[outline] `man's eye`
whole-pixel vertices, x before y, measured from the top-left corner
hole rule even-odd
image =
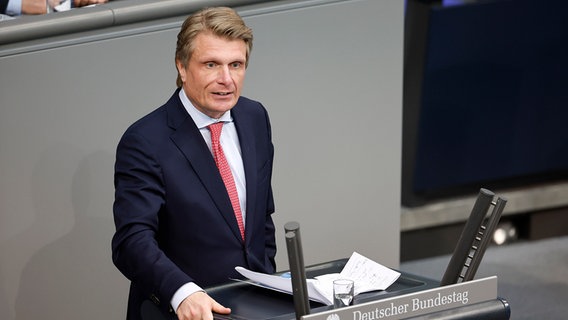
[[[206,67],[209,68],[213,68],[215,67],[215,63],[211,62],[207,63],[206,62]]]
[[[243,64],[239,62],[235,62],[231,64],[232,68],[240,68],[242,65]]]

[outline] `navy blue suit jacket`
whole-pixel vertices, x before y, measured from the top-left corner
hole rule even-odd
[[[142,301],[150,299],[164,310],[171,309],[170,301],[177,288],[188,282],[194,282],[204,288],[226,282],[232,277],[239,277],[233,267],[240,266],[261,272],[271,273],[275,271],[274,257],[276,253],[274,226],[271,215],[274,211],[271,183],[273,156],[270,122],[265,108],[258,102],[242,97],[231,111],[239,138],[246,180],[246,194],[247,200],[245,234],[246,242],[242,242],[230,200],[212,155],[196,125],[183,106],[178,96],[179,88],[168,102],[129,127],[118,144],[115,167],[115,194],[114,213],[116,232],[112,240],[113,260],[117,267],[131,282],[128,311],[128,319],[140,319],[139,311]]]

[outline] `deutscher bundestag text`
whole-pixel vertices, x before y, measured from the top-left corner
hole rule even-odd
[[[376,308],[374,311],[364,312],[357,310],[353,312],[353,320],[373,320],[386,318],[403,315],[410,312],[416,312],[450,304],[467,304],[469,300],[468,297],[468,291],[458,292],[453,292],[444,296],[439,292],[430,298],[414,298],[410,300],[410,303],[396,304],[392,301],[389,306],[382,308]]]

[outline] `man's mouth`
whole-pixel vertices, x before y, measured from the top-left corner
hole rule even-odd
[[[231,94],[231,92],[213,92],[213,94],[222,96],[226,96]]]

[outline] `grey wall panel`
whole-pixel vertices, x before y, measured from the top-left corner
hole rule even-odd
[[[128,125],[165,101],[174,89],[175,73],[173,58],[176,37],[182,17],[22,43],[19,48],[0,46],[0,319],[124,319],[128,283],[110,262],[110,239],[114,230],[112,215],[113,190],[112,177],[116,143]],[[399,0],[349,1],[288,1],[238,8],[255,32],[255,44],[245,86],[245,95],[262,101],[271,114],[276,155],[274,185],[277,209],[275,216],[279,250],[277,260],[279,271],[288,268],[282,228],[290,220],[301,222],[306,264],[311,264],[348,256],[354,250],[392,267],[398,266],[399,244],[403,5]]]
[[[0,59],[0,199],[0,289],[6,297],[0,300],[0,319],[73,319],[89,317],[93,319],[121,319],[125,311],[127,283],[110,262],[110,241],[113,231],[112,211],[114,150],[120,136],[129,124],[166,99],[175,83],[172,52],[173,32],[159,32],[137,36],[40,51]]]
[[[259,99],[266,105],[272,117],[276,155],[274,184],[277,204],[276,220],[281,227],[287,220],[298,220],[301,225],[307,263],[315,263],[335,258],[349,256],[354,249],[391,266],[398,264],[399,201],[399,187],[402,62],[402,9],[397,1],[353,1],[317,7],[307,10],[259,14],[248,19],[255,32],[256,39],[244,93]],[[284,241],[280,245],[279,265],[286,263]],[[283,240],[283,233],[280,226],[278,239]],[[262,27],[270,20],[271,29]]]

